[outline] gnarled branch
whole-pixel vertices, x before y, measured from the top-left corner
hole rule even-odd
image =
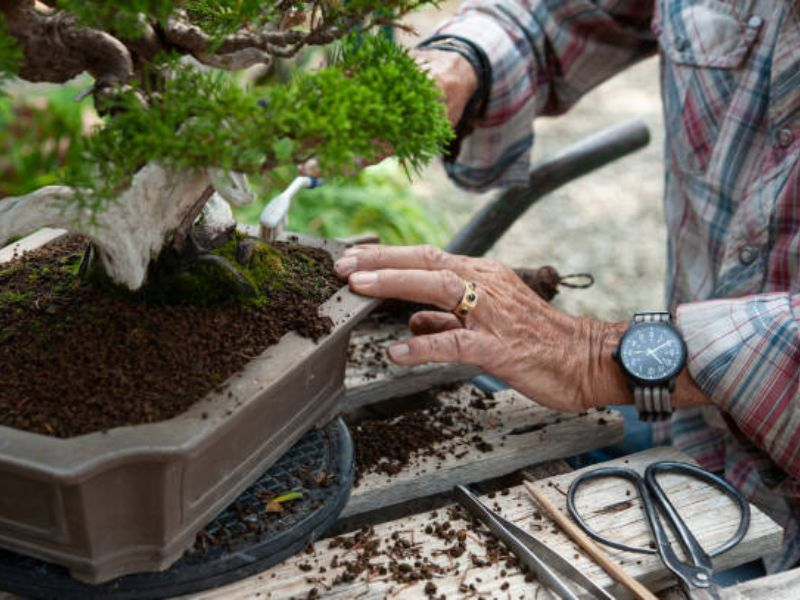
[[[128,83],[133,74],[133,61],[128,48],[120,41],[106,32],[79,26],[73,16],[62,12],[46,13],[38,10],[33,0],[14,0],[0,4],[0,8],[6,20],[8,33],[20,43],[24,57],[19,73],[20,77],[30,81],[64,83],[86,70],[102,84]]]

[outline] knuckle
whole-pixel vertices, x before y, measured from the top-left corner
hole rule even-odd
[[[464,283],[463,279],[453,272],[448,270],[444,271],[441,271],[440,281],[441,289],[441,295],[444,300],[449,303],[458,300],[464,292]]]
[[[492,271],[499,272],[504,272],[509,269],[504,263],[496,259],[489,259],[489,266]]]
[[[449,332],[450,342],[452,346],[453,354],[455,360],[460,361],[464,360],[465,355],[464,354],[465,349],[460,332],[454,331]]]
[[[368,259],[369,263],[374,266],[384,264],[387,258],[387,253],[385,248],[379,246],[368,251],[369,252]]]
[[[432,245],[424,245],[420,247],[420,252],[423,263],[429,268],[439,263],[443,254],[442,250]]]

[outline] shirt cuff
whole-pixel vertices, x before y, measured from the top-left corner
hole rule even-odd
[[[451,178],[462,187],[479,191],[495,187],[525,186],[528,182],[531,149],[533,142],[533,120],[536,114],[528,64],[509,33],[497,19],[473,10],[456,17],[437,30],[437,35],[452,35],[467,39],[482,49],[492,64],[492,81],[485,111],[474,123],[475,130],[462,141],[459,154],[446,167]]]
[[[688,369],[694,380],[716,406],[729,415],[743,434],[764,451],[792,478],[800,477],[800,317],[800,297],[783,292],[736,299],[715,300],[683,305],[678,308],[676,323],[686,342],[688,353]]]

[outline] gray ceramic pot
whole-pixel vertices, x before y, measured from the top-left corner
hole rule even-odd
[[[342,289],[320,309],[336,324],[332,332],[316,343],[291,332],[229,380],[225,392],[213,393],[176,418],[154,424],[125,427],[68,439],[57,439],[0,426],[0,547],[62,565],[78,579],[97,584],[130,573],[167,569],[194,542],[195,534],[245,489],[307,430],[330,419],[344,390],[344,373],[350,329],[377,304]],[[324,249],[337,258],[346,246],[341,243],[294,236],[291,240]],[[22,248],[46,242],[52,235],[40,235],[22,243]],[[9,252],[0,252],[8,260]]]

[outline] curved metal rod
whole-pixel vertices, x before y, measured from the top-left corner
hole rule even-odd
[[[614,548],[642,554],[657,554],[656,549],[647,547],[638,547],[607,538],[596,531],[588,525],[578,511],[575,502],[575,497],[580,486],[590,481],[612,477],[625,479],[633,483],[641,499],[650,498],[649,492],[646,488],[644,478],[635,471],[631,469],[620,467],[602,467],[578,475],[571,484],[568,490],[566,499],[568,512],[574,521],[591,537],[601,543]]]
[[[528,184],[523,187],[510,188],[480,209],[455,236],[445,249],[450,253],[481,257],[494,245],[511,226],[535,202],[563,185],[644,147],[650,142],[650,134],[646,124],[640,119],[633,119],[611,127],[577,142],[534,166],[530,172]]]
[[[587,482],[608,477],[624,478],[634,484],[641,500],[653,533],[656,538],[662,537],[666,543],[667,538],[654,507],[654,500],[664,511],[670,524],[686,549],[700,565],[704,563],[704,556],[715,557],[728,551],[741,542],[749,529],[750,519],[750,507],[746,500],[738,490],[722,478],[706,470],[691,464],[672,461],[664,461],[648,465],[644,477],[631,469],[620,467],[603,467],[585,472],[577,476],[569,487],[566,500],[568,512],[574,521],[591,537],[597,541],[614,548],[642,554],[656,554],[658,549],[634,546],[605,537],[590,527],[577,510],[575,499],[578,489]],[[739,527],[729,540],[711,552],[706,553],[695,540],[695,548],[691,547],[691,540],[695,539],[655,477],[661,473],[676,473],[690,476],[709,484],[724,493],[734,501],[740,512],[741,517]],[[655,543],[660,544],[659,538]]]

